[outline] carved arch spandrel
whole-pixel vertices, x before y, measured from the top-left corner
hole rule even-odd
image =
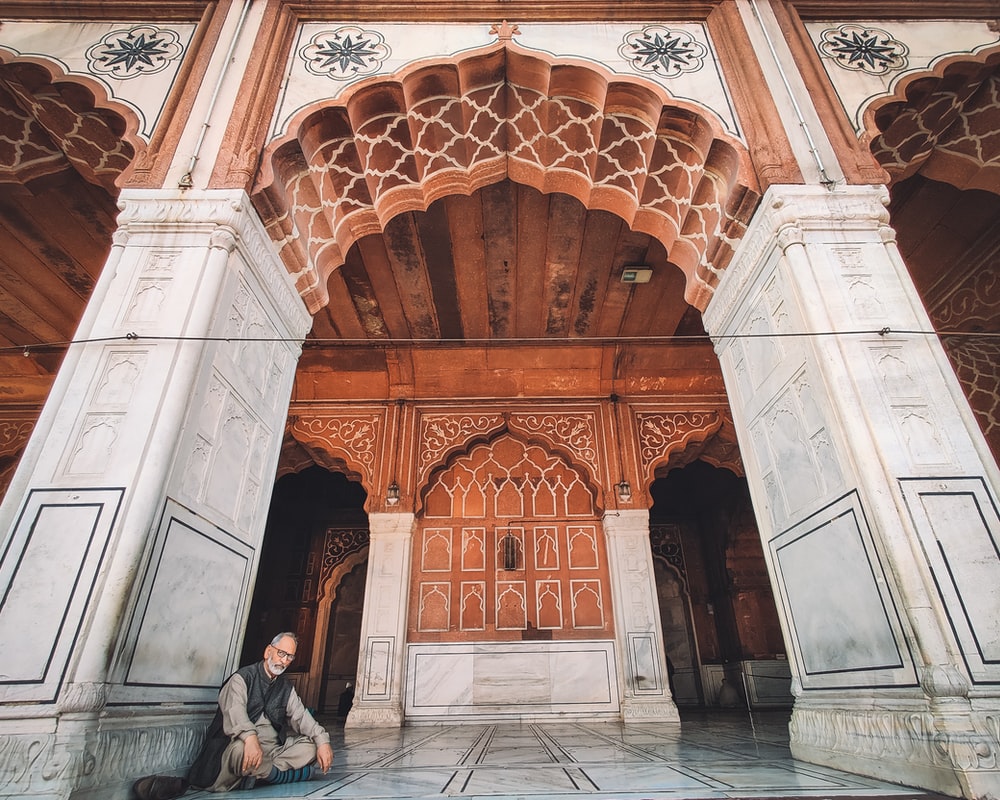
[[[431,413],[420,415],[418,429],[418,445],[419,459],[417,465],[416,486],[424,487],[432,470],[450,460],[455,453],[466,451],[474,442],[487,441],[491,436],[504,428],[506,422],[502,413],[466,414]]]
[[[895,183],[917,173],[962,189],[979,189],[1000,194],[1000,145],[997,141],[996,131],[1000,122],[1000,48],[992,48],[974,56],[964,55],[942,60],[931,69],[908,75],[898,83],[893,94],[874,101],[864,112],[864,140],[870,142],[871,152]]]
[[[565,443],[557,443],[535,433],[530,434],[509,424],[508,415],[501,415],[501,424],[488,433],[467,436],[461,443],[448,448],[446,454],[422,471],[416,484],[419,488],[416,497],[417,513],[425,509],[427,493],[435,484],[438,476],[452,468],[456,461],[465,457],[476,448],[482,446],[492,446],[505,438],[510,438],[526,448],[539,448],[555,461],[562,462],[569,469],[578,473],[585,489],[593,497],[596,504],[601,505],[604,492],[588,465],[582,464],[568,448]]]
[[[559,453],[586,472],[589,480],[595,485],[600,484],[599,451],[596,414],[588,410],[571,414],[542,412],[502,412],[475,414],[424,414],[420,416],[416,486],[425,486],[432,471],[452,458],[454,454],[467,451],[473,444],[490,440],[503,431],[515,432],[526,441],[538,441],[551,451]]]
[[[381,450],[386,426],[384,412],[348,414],[327,413],[314,415],[297,415],[289,418],[286,441],[284,451],[293,454],[297,451],[288,440],[290,438],[309,454],[317,465],[342,472],[351,480],[359,481],[369,493],[375,484],[378,465],[378,455]]]
[[[642,473],[650,483],[656,474],[664,474],[670,470],[700,459],[714,466],[727,469],[738,475],[743,475],[743,465],[731,420],[723,412],[716,410],[700,411],[635,411],[634,418]]]
[[[599,450],[598,441],[598,426],[596,412],[581,411],[573,414],[544,412],[530,413],[510,413],[509,418],[509,426],[512,431],[519,431],[529,438],[539,438],[548,443],[551,448],[568,454],[574,462],[587,470],[591,481],[598,484],[600,473],[598,459]]]
[[[367,528],[327,529],[325,536],[323,554],[318,585],[318,602],[331,604],[336,598],[336,593],[343,578],[357,566],[367,561],[369,553],[369,532]]]
[[[288,126],[289,132],[268,146],[252,198],[311,312],[328,303],[327,280],[343,263],[350,246],[363,236],[380,233],[389,219],[405,211],[423,211],[436,200],[455,193],[467,194],[507,178],[544,192],[567,192],[589,208],[617,214],[636,231],[657,237],[686,276],[685,300],[704,310],[760,197],[745,145],[726,133],[708,110],[674,98],[646,79],[612,75],[592,63],[555,60],[506,40],[450,59],[414,65],[391,76],[367,79],[346,89],[342,95],[302,109]]]

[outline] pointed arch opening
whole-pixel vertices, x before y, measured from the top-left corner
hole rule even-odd
[[[791,705],[790,674],[766,563],[745,479],[728,469],[716,467],[703,460],[694,460],[681,467],[659,471],[650,489],[653,502],[650,512],[650,545],[653,558],[662,631],[674,697],[679,706],[720,706],[735,689],[744,704],[778,707]],[[731,688],[723,693],[724,682]]]
[[[292,630],[299,636],[298,654],[288,674],[306,705],[332,715],[338,713],[340,698],[349,683],[354,685],[360,645],[360,618],[363,601],[369,542],[368,518],[363,508],[367,497],[361,485],[343,474],[314,465],[277,479],[271,501],[255,588],[248,619],[241,663],[249,663],[259,658],[269,640],[279,631]]]

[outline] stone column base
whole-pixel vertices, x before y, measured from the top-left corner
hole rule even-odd
[[[677,707],[673,702],[660,699],[646,701],[635,698],[629,698],[622,703],[622,719],[626,724],[631,723],[649,722],[672,723],[680,726],[680,719]]]
[[[404,719],[402,709],[397,705],[376,706],[356,704],[349,712],[344,728],[367,728],[390,727],[402,727]]]
[[[52,728],[53,719],[0,720],[6,732],[0,738],[0,797],[16,797],[28,800],[129,800],[132,796],[131,787],[138,778],[150,774],[183,774],[203,743],[207,721],[173,713],[168,718],[141,714],[124,719],[107,716],[98,721],[94,715],[80,715],[79,720],[65,714],[58,720],[57,731]]]
[[[797,703],[790,721],[790,747],[793,758],[879,779],[967,798],[1000,798],[1000,750],[998,713],[967,714],[957,719],[936,714],[928,710],[875,708],[859,709],[829,708],[800,708]]]

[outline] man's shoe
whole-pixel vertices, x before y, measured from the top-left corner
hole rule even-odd
[[[257,782],[257,778],[253,776],[244,776],[237,787],[237,789],[242,790],[247,790],[255,788]]]
[[[141,778],[133,784],[133,794],[137,800],[173,800],[186,792],[189,785],[187,781],[181,778],[173,776],[155,775]]]

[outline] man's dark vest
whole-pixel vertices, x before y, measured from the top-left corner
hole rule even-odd
[[[269,680],[262,661],[243,667],[227,679],[226,683],[239,674],[247,685],[247,715],[254,724],[264,714],[276,730],[279,743],[283,744],[287,734],[287,703],[293,687],[283,674],[276,677],[273,681]],[[221,771],[221,757],[230,740],[223,730],[222,713],[220,707],[208,728],[204,745],[188,773],[188,782],[197,787],[206,788],[214,783]]]
[[[248,688],[247,713],[252,723],[256,723],[262,713],[265,715],[277,732],[279,743],[283,745],[286,737],[287,703],[292,690],[292,685],[283,674],[276,677],[273,681],[268,679],[262,661],[240,668],[235,674],[243,678]],[[221,722],[221,709],[219,714]]]

